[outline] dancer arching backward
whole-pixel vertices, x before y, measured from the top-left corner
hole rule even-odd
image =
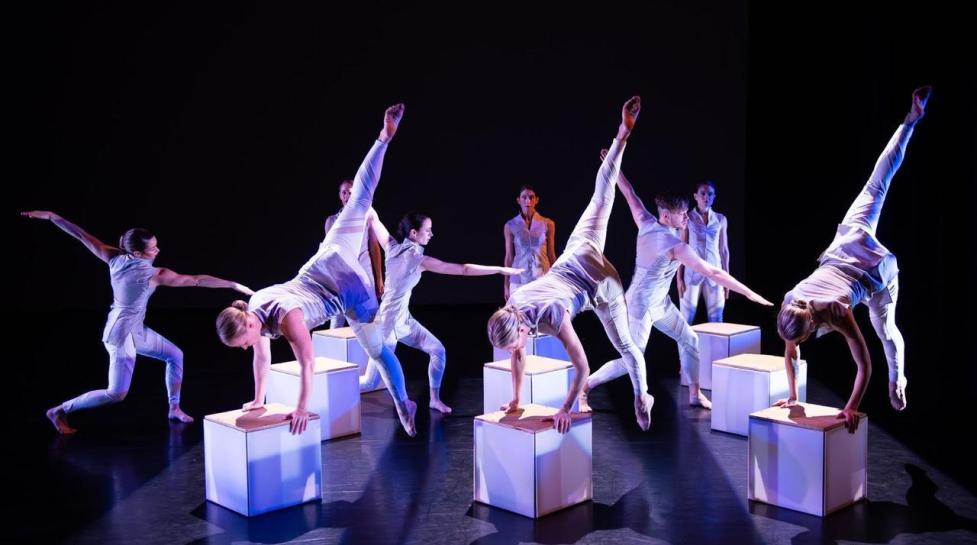
[[[183,374],[183,353],[178,347],[161,335],[144,325],[147,303],[157,286],[186,287],[230,288],[249,295],[253,293],[250,289],[237,283],[206,275],[183,275],[166,268],[154,267],[153,262],[160,252],[157,239],[150,231],[138,228],[129,229],[120,239],[118,247],[105,244],[81,228],[53,212],[45,211],[22,212],[25,217],[49,220],[62,230],[77,239],[93,254],[108,265],[113,293],[113,302],[103,334],[102,341],[110,357],[107,388],[88,392],[48,410],[46,415],[59,433],[68,434],[77,431],[68,425],[67,414],[77,411],[119,402],[125,398],[131,382],[137,354],[166,362],[165,380],[169,403],[168,418],[191,423],[194,419],[181,410],[180,399]]]
[[[621,173],[618,178],[618,185],[628,204],[638,230],[635,272],[626,295],[626,299],[631,338],[642,353],[646,348],[652,326],[676,341],[679,349],[681,371],[689,386],[689,404],[710,409],[712,404],[699,389],[699,361],[698,338],[669,297],[669,288],[679,266],[683,265],[719,285],[743,294],[752,301],[768,306],[773,305],[723,270],[702,260],[691,247],[679,238],[679,230],[685,227],[688,221],[688,202],[683,194],[661,194],[655,198],[658,214],[658,219],[648,211],[627,178]],[[581,408],[585,406],[589,390],[623,375],[629,371],[624,360],[618,359],[607,363],[590,376],[581,396]]]
[[[854,431],[858,424],[857,410],[867,386],[871,372],[870,356],[862,334],[851,311],[859,302],[868,305],[872,325],[883,345],[889,371],[889,399],[894,409],[903,410],[907,403],[905,390],[907,382],[904,373],[904,340],[895,323],[895,310],[898,293],[898,268],[895,256],[879,242],[875,235],[876,229],[890,182],[901,164],[915,125],[924,115],[931,88],[927,86],[914,90],[911,109],[882,152],[868,181],[848,210],[837,230],[834,239],[819,259],[819,267],[786,294],[778,318],[778,332],[785,343],[785,361],[790,387],[789,399],[778,401],[779,405],[792,404],[797,398],[793,361],[799,358],[799,344],[816,332],[816,336],[835,330],[845,337],[857,369],[852,394],[838,418],[844,419],[849,430]]]
[[[698,185],[694,194],[696,205],[689,214],[687,228],[680,230],[682,240],[694,249],[700,258],[713,266],[729,272],[729,254],[726,217],[712,209],[716,194],[716,186],[710,179]],[[680,310],[687,323],[692,324],[695,317],[701,292],[706,303],[708,322],[722,322],[725,303],[729,295],[729,289],[722,286],[691,269],[680,265],[676,278],[680,301]]]
[[[372,232],[367,228],[361,243],[358,256],[358,261],[366,274],[366,278],[370,285],[367,292],[375,306],[384,292],[382,265],[382,256],[380,250],[380,246]],[[353,180],[344,180],[339,185],[339,198],[343,208],[347,205],[351,194]],[[327,217],[324,223],[324,232],[327,236],[329,231],[336,222],[342,209],[338,212]],[[330,328],[337,328],[345,326],[346,322],[344,315],[336,315],[330,319]]]
[[[451,408],[440,399],[440,388],[445,368],[446,358],[444,346],[431,332],[413,318],[409,311],[410,296],[424,271],[450,275],[477,276],[496,274],[510,275],[520,273],[521,269],[505,267],[449,263],[424,255],[424,249],[433,237],[432,220],[423,214],[412,212],[404,216],[398,225],[397,239],[393,239],[373,211],[369,221],[377,239],[386,253],[386,290],[375,323],[379,324],[386,345],[392,352],[398,342],[428,353],[429,360],[430,407],[444,413],[451,413]],[[377,362],[370,359],[365,375],[360,379],[362,391],[374,390],[380,380]]]
[[[594,194],[570,236],[565,250],[545,275],[510,294],[508,304],[494,313],[488,323],[488,338],[495,347],[512,351],[513,399],[502,408],[507,411],[517,410],[520,401],[519,393],[524,371],[526,337],[531,332],[541,332],[556,336],[563,344],[575,369],[574,379],[564,404],[554,418],[557,430],[563,434],[570,429],[569,410],[577,399],[589,371],[587,359],[582,346],[571,324],[571,319],[584,309],[593,309],[602,323],[609,339],[624,359],[633,386],[635,412],[639,426],[646,430],[650,423],[650,412],[653,401],[647,390],[643,356],[630,337],[622,283],[615,268],[603,254],[608,222],[615,196],[615,181],[619,173],[622,152],[640,111],[640,97],[633,97],[624,104],[620,127],[608,153],[597,174]]]
[[[536,209],[539,199],[534,188],[528,184],[520,187],[520,192],[516,200],[521,212],[504,224],[505,256],[504,263],[506,267],[514,267],[523,269],[522,273],[512,276],[506,276],[504,280],[504,297],[507,301],[510,295],[521,286],[538,278],[547,272],[555,261],[555,222],[539,214]]]
[[[319,250],[301,269],[295,279],[257,291],[246,305],[242,300],[222,311],[217,320],[218,335],[227,346],[245,348],[254,347],[255,398],[243,406],[245,410],[262,407],[266,377],[270,364],[270,340],[282,335],[287,339],[301,367],[301,387],[290,428],[294,434],[305,430],[309,417],[307,407],[312,391],[314,352],[309,331],[337,314],[345,314],[365,352],[380,362],[381,375],[393,399],[402,425],[409,435],[415,435],[414,418],[417,405],[407,398],[402,369],[393,352],[384,347],[379,325],[372,324],[377,308],[368,292],[370,288],[357,258],[387,145],[394,136],[404,112],[404,105],[398,104],[387,109],[379,136],[356,173],[350,198]]]

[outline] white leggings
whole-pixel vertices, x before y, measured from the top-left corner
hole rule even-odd
[[[393,352],[398,342],[422,351],[429,355],[428,373],[430,388],[439,390],[443,378],[446,362],[446,353],[443,344],[425,327],[408,314],[406,323],[398,326],[395,331],[407,332],[403,335],[399,335],[395,332],[391,332],[387,337],[385,346]],[[380,378],[376,361],[371,358],[367,366],[366,373],[360,379],[360,391],[371,391],[376,389]]]
[[[686,284],[686,289],[680,300],[680,310],[686,322],[691,324],[695,318],[699,300],[700,292],[706,304],[708,322],[722,322],[726,299],[723,286],[703,280],[702,284],[694,285]]]
[[[179,404],[183,372],[183,353],[178,347],[164,337],[148,327],[144,327],[142,331],[129,334],[123,345],[119,346],[103,343],[110,356],[107,388],[88,392],[63,403],[61,408],[67,413],[119,402],[125,398],[129,389],[134,369],[137,354],[166,362],[165,381],[170,404]]]
[[[644,270],[637,268],[632,283],[627,292],[627,305],[629,312],[630,333],[639,350],[644,353],[653,326],[677,342],[679,352],[681,371],[687,382],[691,384],[699,384],[699,363],[698,338],[671,300],[666,298],[664,302],[650,302],[646,296],[653,291],[654,286],[645,281]],[[606,363],[588,378],[588,389],[594,388],[629,372],[624,361],[617,359]]]
[[[594,311],[601,322],[611,343],[620,354],[623,367],[629,375],[636,395],[647,391],[647,381],[644,357],[633,340],[628,322],[628,309],[621,280],[615,268],[603,255],[609,218],[613,205],[624,145],[615,139],[596,176],[595,190],[591,200],[572,232],[565,249],[548,274],[577,275],[593,278],[601,278],[594,297]]]

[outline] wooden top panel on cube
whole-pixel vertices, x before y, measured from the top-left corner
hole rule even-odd
[[[777,423],[808,429],[825,432],[844,426],[845,420],[836,418],[841,410],[836,408],[805,403],[799,403],[790,407],[772,407],[752,413],[750,417]],[[864,419],[867,415],[859,411],[859,418]],[[860,426],[867,425],[867,422],[860,422]]]
[[[311,334],[348,340],[356,337],[351,327],[343,327],[341,328],[327,329],[315,331]]]
[[[727,358],[720,359],[714,361],[713,366],[718,365],[761,372],[776,372],[785,369],[785,362],[783,356],[777,356],[758,354],[741,354]],[[806,365],[806,360],[799,360],[799,365]]]
[[[533,355],[526,355],[524,375],[533,375],[565,369],[573,367],[570,362],[551,358]],[[484,364],[485,366],[491,368],[509,372],[511,371],[511,360],[507,359]]]
[[[554,428],[553,416],[559,411],[555,408],[534,404],[520,405],[519,410],[508,413],[501,411],[489,413],[474,417],[478,420],[485,422],[492,423],[533,434],[549,430]],[[591,419],[591,413],[583,413],[571,412],[572,425]]]
[[[715,335],[719,335],[730,336],[755,330],[759,330],[759,326],[754,326],[720,322],[708,322],[694,325],[690,327],[697,333],[705,333]]]
[[[288,426],[290,421],[286,418],[295,408],[276,403],[270,403],[261,408],[250,411],[237,410],[214,414],[205,416],[205,420],[233,428],[246,433],[268,429],[280,426]],[[320,419],[318,415],[310,412],[310,420]]]
[[[358,370],[358,364],[322,357],[316,357],[314,365],[314,374],[318,374],[348,370]],[[299,361],[291,361],[271,365],[271,370],[297,376],[301,376],[301,367]]]

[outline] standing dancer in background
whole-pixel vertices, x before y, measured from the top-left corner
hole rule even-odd
[[[539,199],[534,187],[525,184],[521,189],[516,201],[520,208],[520,213],[505,223],[504,227],[505,255],[504,266],[524,269],[521,274],[504,277],[504,295],[505,301],[518,288],[545,274],[556,260],[555,249],[555,222],[539,214],[536,209]]]
[[[697,204],[690,213],[687,228],[680,230],[682,240],[694,249],[697,254],[702,260],[729,273],[729,254],[726,217],[712,209],[716,194],[716,187],[714,182],[708,180],[699,184],[693,196]],[[700,292],[705,300],[707,313],[707,322],[722,322],[725,302],[729,295],[729,289],[722,286],[691,269],[680,264],[676,278],[680,301],[681,313],[688,324],[692,324],[696,315]]]

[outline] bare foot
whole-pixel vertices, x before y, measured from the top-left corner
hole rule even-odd
[[[450,407],[445,404],[439,399],[430,399],[429,407],[438,411],[445,414],[450,414],[452,411],[451,407]]]
[[[930,97],[932,91],[932,87],[927,85],[914,90],[913,95],[913,103],[910,111],[903,122],[908,125],[913,125],[921,119],[925,114],[926,105]]]
[[[695,407],[700,407],[711,410],[712,406],[711,401],[700,391],[695,392],[694,396],[690,391],[689,405]]]
[[[183,412],[181,408],[179,406],[175,407],[171,407],[168,413],[168,419],[186,423],[190,423],[194,421],[194,418]]]
[[[384,125],[379,137],[382,142],[387,143],[393,138],[398,128],[404,114],[405,108],[404,104],[399,103],[387,108],[384,115]]]
[[[907,401],[905,389],[907,384],[906,378],[896,382],[889,382],[889,397],[891,406],[897,411],[901,411],[905,409],[907,405]]]
[[[592,409],[588,401],[589,391],[585,386],[580,392],[578,399],[578,408],[579,412],[584,413],[592,412]]]
[[[641,100],[639,96],[633,96],[625,103],[622,109],[622,125],[624,125],[628,131],[633,130],[635,124],[641,109]]]
[[[58,433],[67,435],[76,433],[76,429],[70,427],[67,422],[66,414],[60,405],[46,411],[46,415],[53,425]]]
[[[650,415],[654,402],[654,398],[650,394],[642,393],[641,395],[635,398],[635,412],[638,424],[643,431],[647,431],[650,427]]]
[[[395,404],[398,412],[398,416],[405,431],[410,437],[416,436],[415,419],[417,408],[416,403],[407,398],[404,402]]]

